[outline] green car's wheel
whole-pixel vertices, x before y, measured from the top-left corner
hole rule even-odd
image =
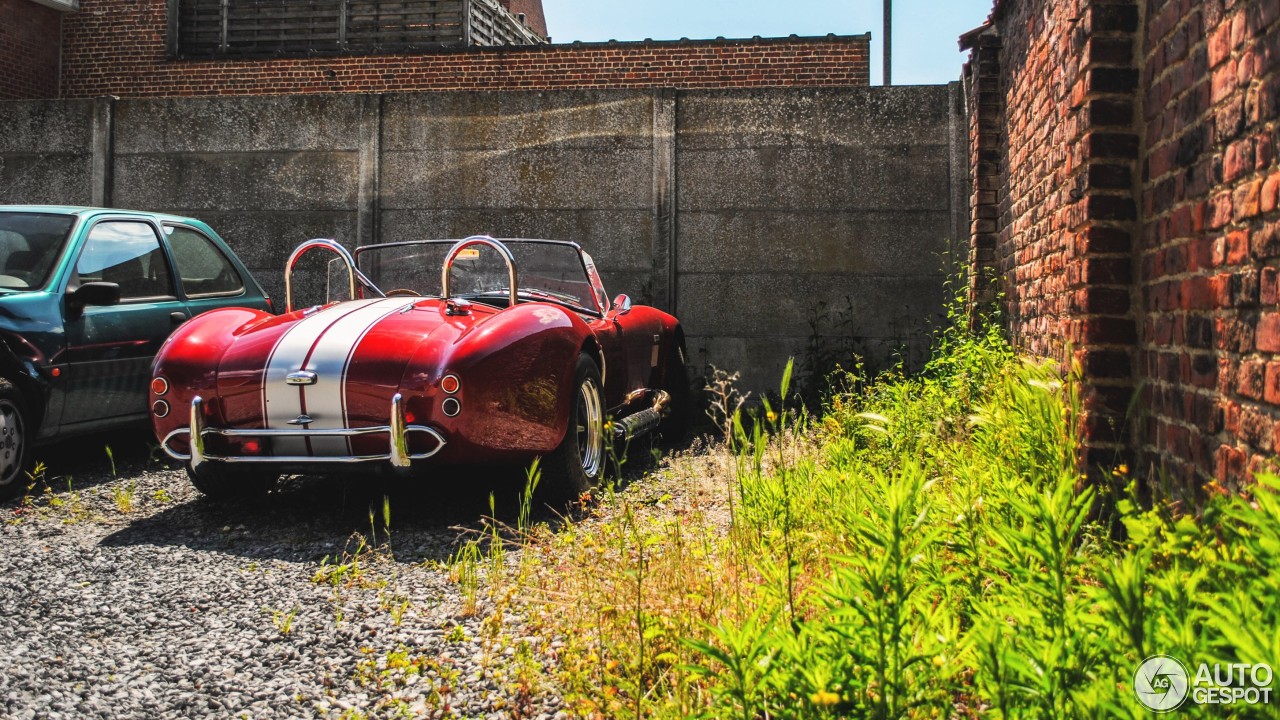
[[[28,487],[26,471],[28,448],[30,440],[30,431],[24,398],[18,390],[7,380],[0,379],[0,502],[21,495]]]

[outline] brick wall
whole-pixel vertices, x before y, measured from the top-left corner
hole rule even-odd
[[[869,35],[751,40],[580,44],[506,48],[471,48],[407,54],[308,58],[280,60],[177,61],[166,59],[167,0],[81,0],[81,12],[65,17],[62,87],[63,97],[222,95],[266,95],[303,93],[400,92],[408,90],[490,90],[570,88],[721,88],[787,86],[840,87],[869,85]]]
[[[1234,486],[1271,461],[1280,446],[1280,173],[1276,152],[1280,112],[1280,0],[1068,0],[997,0],[989,25],[961,39],[972,51],[967,71],[975,195],[970,269],[999,277],[990,288],[975,282],[975,299],[982,302],[1002,290],[1010,333],[1025,350],[1059,358],[1069,345],[1082,363],[1091,409],[1082,429],[1093,462],[1117,449],[1184,493],[1195,493],[1212,478]]]
[[[1149,385],[1144,399],[1149,411],[1141,450],[1147,455],[1161,457],[1175,476],[1188,480],[1213,476],[1231,483],[1263,465],[1280,447],[1280,315],[1277,311],[1277,268],[1280,264],[1280,216],[1277,205],[1280,176],[1275,149],[1280,93],[1280,0],[1205,0],[1188,8],[1176,1],[1151,2],[1147,9],[1143,75],[1145,135],[1142,198],[1144,220],[1139,257],[1145,317],[1141,347],[1142,368]]]
[[[524,14],[526,25],[543,38],[547,38],[548,32],[543,7],[542,0],[499,0],[500,4],[514,14]]]
[[[0,0],[0,100],[55,97],[58,89],[60,12],[26,0]]]
[[[1036,355],[1065,359],[1069,349],[1086,377],[1085,413],[1080,420],[1085,442],[1081,460],[1088,467],[1114,464],[1126,447],[1126,412],[1133,387],[1134,319],[1130,312],[1131,244],[1137,216],[1133,190],[1139,143],[1134,131],[1132,94],[1138,77],[1131,65],[1139,12],[1132,2],[1072,0],[1065,2],[1002,2],[994,14],[996,29],[965,36],[974,51],[968,67],[974,180],[971,274],[978,299],[991,301],[998,291],[1010,335],[1017,345]]]

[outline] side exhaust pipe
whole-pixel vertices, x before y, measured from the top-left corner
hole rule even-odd
[[[628,403],[638,400],[647,395],[652,395],[653,399],[651,406],[613,422],[615,439],[619,441],[626,441],[653,431],[660,423],[669,410],[670,397],[667,392],[659,390],[640,389],[632,392],[626,399]]]

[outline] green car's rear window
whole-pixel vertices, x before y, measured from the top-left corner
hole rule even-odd
[[[75,218],[67,215],[4,212],[0,214],[0,289],[11,290],[28,290],[43,287],[56,264]]]

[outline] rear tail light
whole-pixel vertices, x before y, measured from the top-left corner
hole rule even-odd
[[[158,418],[166,418],[170,411],[170,406],[165,400],[156,400],[152,406],[152,413]]]
[[[441,379],[440,386],[443,392],[451,395],[457,393],[460,388],[460,380],[456,375],[450,374],[445,376]]]
[[[158,376],[151,381],[150,389],[156,396],[162,396],[168,392],[169,388],[169,383],[164,377]]]

